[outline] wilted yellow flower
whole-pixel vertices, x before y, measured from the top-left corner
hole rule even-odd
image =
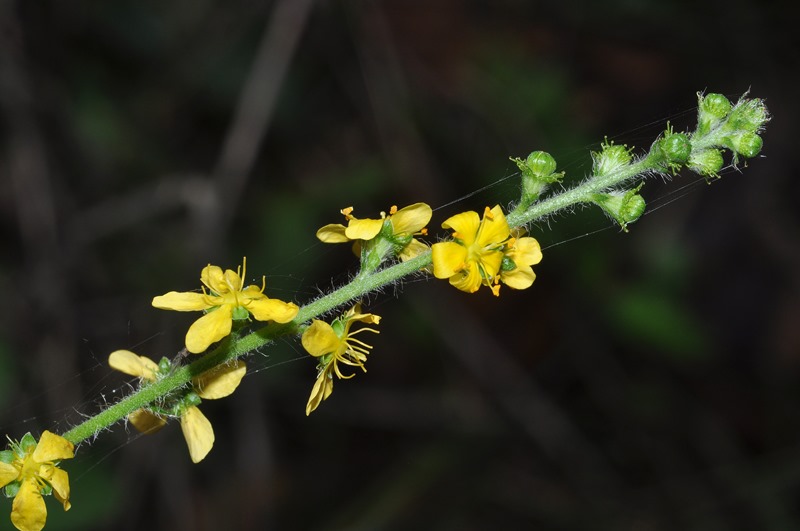
[[[201,271],[202,293],[192,292],[171,292],[153,299],[152,304],[155,308],[180,311],[206,311],[205,315],[193,323],[187,332],[185,340],[187,351],[194,353],[202,353],[213,343],[220,340],[230,334],[233,320],[247,319],[250,313],[256,320],[283,323],[293,320],[299,309],[297,305],[276,299],[270,299],[263,293],[265,280],[262,276],[262,286],[251,285],[244,288],[246,257],[242,266],[235,272],[231,270],[222,271],[221,267],[209,265]]]
[[[462,291],[471,293],[477,291],[482,284],[490,287],[497,282],[495,278],[500,271],[504,254],[504,247],[511,234],[509,227],[500,206],[497,205],[491,209],[486,207],[482,220],[474,210],[451,216],[442,224],[443,228],[452,229],[454,241],[439,242],[432,246],[432,261],[436,278],[449,279],[450,284]]]
[[[192,379],[193,391],[186,397],[176,402],[172,412],[162,408],[157,412],[150,409],[140,409],[133,412],[128,416],[128,421],[139,431],[146,434],[153,433],[161,429],[166,423],[166,416],[179,416],[182,431],[187,444],[192,462],[199,463],[210,451],[216,439],[210,422],[196,406],[202,399],[217,399],[230,395],[238,386],[246,372],[246,364],[237,360],[227,365],[219,366]],[[147,357],[137,355],[127,350],[118,350],[109,355],[109,365],[114,369],[149,382],[155,381],[166,372],[170,371],[170,364],[165,362],[163,368]]]
[[[427,245],[417,240],[413,236],[426,234],[426,226],[432,217],[432,210],[429,205],[419,202],[398,210],[397,206],[391,206],[388,216],[382,211],[380,219],[359,219],[352,216],[353,207],[348,207],[340,211],[345,217],[348,222],[347,226],[340,224],[329,224],[322,227],[316,233],[317,237],[324,243],[345,243],[351,241],[355,242],[354,251],[359,254],[360,242],[372,240],[382,233],[397,249],[397,256],[404,261],[414,257],[428,249]]]
[[[38,443],[29,432],[18,442],[11,441],[11,449],[0,453],[0,487],[5,487],[7,497],[14,496],[12,507],[11,520],[14,526],[20,531],[39,531],[45,526],[47,511],[42,495],[52,493],[63,506],[65,511],[71,508],[69,500],[70,491],[68,473],[58,468],[58,461],[74,457],[74,445],[63,437],[44,430]]]
[[[332,392],[334,374],[341,379],[351,379],[355,374],[345,375],[340,370],[339,363],[361,368],[366,373],[364,363],[372,346],[354,338],[356,334],[366,331],[379,334],[378,330],[365,327],[351,332],[350,327],[356,322],[378,325],[381,317],[373,314],[362,314],[360,304],[356,304],[350,310],[330,324],[315,319],[303,334],[301,342],[306,351],[313,356],[319,358],[317,379],[312,389],[306,409],[307,416],[317,408],[322,401],[328,398]]]

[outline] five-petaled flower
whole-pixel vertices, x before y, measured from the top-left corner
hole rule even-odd
[[[500,206],[497,205],[491,209],[486,207],[482,220],[474,210],[452,216],[442,223],[442,227],[453,230],[453,241],[440,242],[432,245],[432,258],[435,278],[449,279],[450,284],[462,291],[471,293],[477,291],[482,284],[488,286],[498,294],[497,277],[502,265],[505,246],[511,235],[508,224]]]
[[[155,308],[180,311],[206,311],[205,315],[193,323],[187,332],[185,340],[187,350],[192,353],[202,353],[212,344],[230,334],[233,320],[245,320],[250,313],[257,321],[274,321],[280,323],[286,323],[294,319],[299,309],[297,305],[268,297],[263,293],[265,281],[262,277],[262,286],[251,285],[244,287],[246,258],[242,266],[235,272],[231,270],[222,271],[221,267],[209,265],[201,271],[202,293],[192,292],[171,292],[154,298],[152,304]]]
[[[307,416],[317,408],[322,401],[328,398],[332,392],[334,374],[341,379],[351,379],[355,374],[343,375],[338,363],[360,368],[366,373],[364,363],[372,346],[354,338],[356,334],[366,331],[379,334],[378,330],[366,327],[350,332],[353,323],[379,324],[381,317],[373,314],[362,314],[360,304],[356,305],[330,324],[315,319],[302,335],[302,344],[307,352],[318,359],[318,377],[312,389],[306,409]]]
[[[69,480],[67,472],[58,468],[58,461],[74,457],[74,445],[63,437],[44,430],[38,443],[29,432],[19,442],[11,441],[11,449],[0,452],[0,487],[5,487],[5,496],[14,497],[11,519],[14,526],[21,531],[39,531],[45,526],[47,511],[42,495],[52,493],[58,501],[62,503],[65,511],[70,509],[69,497],[70,493]]]
[[[432,217],[432,210],[429,205],[420,202],[410,205],[398,210],[397,206],[392,206],[388,214],[381,212],[381,219],[359,219],[352,216],[353,206],[341,210],[347,221],[347,226],[340,224],[329,224],[322,227],[316,233],[317,237],[324,243],[342,243],[353,241],[355,254],[360,254],[361,242],[372,240],[382,234],[394,246],[397,256],[403,261],[410,259],[427,250],[428,246],[413,237],[417,235],[423,235],[427,233],[426,226]]]
[[[201,399],[217,399],[230,395],[238,386],[246,372],[245,362],[235,361],[229,364],[218,366],[192,379],[192,391],[174,399],[172,405],[169,399],[162,404],[151,409],[139,409],[129,415],[128,420],[141,432],[147,434],[156,432],[164,426],[168,416],[177,416],[193,462],[198,463],[210,452],[215,440],[213,429],[209,421],[197,406]],[[165,359],[160,365],[146,357],[137,355],[127,350],[118,350],[109,355],[109,366],[131,376],[139,377],[144,383],[153,382],[170,372],[171,364]]]

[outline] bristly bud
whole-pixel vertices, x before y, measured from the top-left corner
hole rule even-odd
[[[714,93],[704,96],[698,92],[698,117],[697,134],[701,135],[706,134],[726,117],[731,110],[732,106],[730,102],[724,95]]]
[[[517,165],[524,177],[533,179],[547,183],[555,183],[563,177],[563,172],[559,173],[555,173],[557,165],[555,160],[549,153],[541,151],[533,151],[524,161],[518,158],[511,158]]]
[[[520,204],[524,207],[528,206],[536,200],[547,185],[557,182],[563,177],[564,172],[555,172],[557,165],[555,159],[548,153],[541,151],[534,151],[524,161],[519,158],[509,158],[516,163],[522,175],[522,195]]]
[[[638,193],[643,185],[643,183],[633,189],[624,191],[614,191],[607,193],[601,193],[593,194],[592,201],[601,208],[616,221],[625,232],[628,232],[627,225],[636,221],[640,218],[646,208],[646,204],[642,196]]]
[[[730,146],[728,146],[738,154],[748,158],[752,158],[759,154],[763,145],[763,141],[759,135],[751,132],[745,132],[741,134],[732,136],[729,138]]]
[[[724,162],[721,152],[717,149],[710,148],[698,151],[693,151],[690,156],[688,163],[689,168],[696,173],[708,178],[715,177],[719,177],[718,173],[721,169]]]
[[[726,125],[726,130],[732,131],[739,131],[743,130],[748,132],[757,133],[761,131],[763,127],[770,118],[763,100],[757,98],[753,99],[746,99],[742,97],[733,108],[729,114]]]
[[[683,133],[673,133],[669,126],[660,142],[659,148],[667,160],[667,164],[671,166],[683,166],[689,159],[692,149],[690,141],[687,135]]]
[[[593,174],[599,176],[606,175],[630,163],[632,159],[630,149],[624,145],[616,145],[606,140],[601,146],[602,152],[592,152],[593,166]]]

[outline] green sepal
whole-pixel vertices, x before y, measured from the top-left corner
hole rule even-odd
[[[631,149],[624,145],[617,145],[607,141],[601,144],[602,151],[598,152],[592,152],[591,154],[593,161],[593,171],[594,175],[599,176],[607,175],[630,163],[632,159],[631,153]]]
[[[501,271],[507,272],[512,271],[517,268],[516,264],[512,259],[507,256],[503,256],[501,263]]]
[[[179,400],[177,404],[173,407],[172,416],[181,417],[185,412],[185,411],[191,407],[195,407],[201,404],[202,400],[197,393],[193,391],[189,391],[184,397]]]
[[[19,446],[24,455],[29,453],[34,450],[38,443],[37,441],[29,431],[21,438],[19,442]]]
[[[163,376],[167,375],[171,372],[172,366],[171,361],[166,357],[162,357],[158,364],[158,370],[159,376]]]
[[[13,462],[15,458],[14,452],[11,450],[2,450],[4,451],[0,451],[0,462],[2,462],[11,465]]]
[[[19,480],[16,480],[6,485],[4,489],[3,489],[5,497],[10,498],[14,498],[18,493],[20,489],[21,483]]]
[[[643,183],[633,189],[625,191],[614,191],[607,193],[597,193],[592,195],[592,201],[602,209],[617,222],[624,231],[628,232],[627,225],[636,221],[640,218],[646,208],[646,204],[642,196],[637,194],[643,185]]]
[[[40,490],[40,494],[43,496],[47,496],[52,495],[53,490],[52,486],[48,483],[46,483],[42,486]]]
[[[337,318],[332,322],[330,324],[333,330],[337,337],[342,338],[345,332],[346,326],[346,321],[342,319]]]
[[[232,321],[240,321],[249,320],[249,312],[245,307],[241,306],[237,306],[233,308],[232,315]]]

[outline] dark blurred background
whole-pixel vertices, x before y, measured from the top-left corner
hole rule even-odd
[[[352,204],[363,218],[421,200],[436,208],[431,233],[452,213],[515,200],[518,183],[513,177],[456,204],[447,203],[516,172],[508,157],[546,149],[574,181],[591,171],[590,153],[604,137],[646,148],[669,118],[677,128],[692,126],[697,90],[763,97],[773,114],[761,156],[709,186],[691,174],[647,183],[642,193],[654,209],[624,234],[591,208],[553,219],[532,231],[546,248],[534,287],[522,292],[464,294],[439,281],[412,280],[370,298],[366,308],[384,317],[366,373],[337,384],[333,396],[308,418],[303,413],[316,371],[296,341],[284,341],[249,358],[250,374],[231,398],[201,405],[215,427],[218,442],[204,463],[192,466],[177,423],[146,439],[119,425],[81,449],[70,465],[73,508],[67,515],[49,498],[49,530],[218,529],[543,529],[547,530],[798,529],[800,485],[800,259],[796,153],[798,50],[796,19],[778,3],[609,0],[605,2],[437,1],[124,2],[0,2],[0,238],[0,431],[17,439],[27,431],[64,430],[123,394],[128,380],[106,368],[107,353],[125,347],[156,359],[175,354],[194,315],[152,310],[150,298],[167,291],[197,289],[200,269],[209,262],[233,268],[248,256],[248,282],[267,274],[267,294],[301,303],[346,280],[356,265],[346,246],[323,246],[313,237],[316,227],[341,220],[338,209]],[[9,529],[10,502],[3,501],[0,529]]]

